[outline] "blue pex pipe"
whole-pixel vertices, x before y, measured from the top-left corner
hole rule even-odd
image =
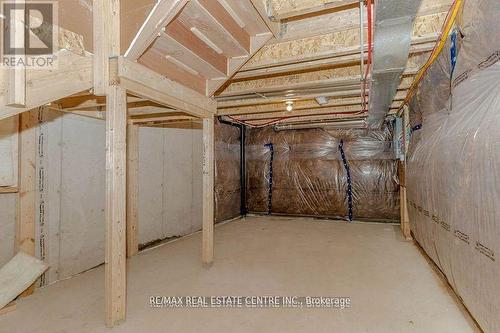
[[[270,215],[272,210],[272,196],[273,176],[273,166],[274,152],[274,148],[272,142],[268,144],[263,145],[270,150],[270,156],[269,175],[269,179],[268,200],[268,215]]]
[[[347,177],[347,187],[348,209],[348,220],[351,221],[353,220],[353,208],[352,191],[352,187],[350,170],[348,162],[345,155],[344,149],[344,143],[342,139],[339,144],[339,151],[340,151],[343,164],[346,171]]]

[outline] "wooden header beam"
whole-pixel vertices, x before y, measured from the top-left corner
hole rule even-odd
[[[122,56],[110,59],[110,81],[118,81],[132,94],[187,113],[200,118],[206,118],[216,113],[217,104],[213,99],[203,95],[178,83],[174,82],[144,66],[126,59]]]
[[[275,16],[276,19],[281,20],[290,20],[306,18],[310,18],[310,17],[344,10],[352,8],[359,5],[360,0],[339,0],[335,1],[327,1],[322,5],[304,9],[285,12]]]
[[[82,56],[66,50],[61,50],[57,52],[58,66],[53,69],[26,69],[26,105],[23,107],[17,107],[7,106],[9,91],[9,81],[11,80],[0,80],[0,120],[44,105],[54,101],[92,88],[92,55],[88,53]],[[4,74],[6,79],[8,70],[0,70],[0,75]]]

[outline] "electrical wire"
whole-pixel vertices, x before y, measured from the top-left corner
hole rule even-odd
[[[443,28],[437,43],[434,48],[426,63],[422,67],[417,74],[411,85],[407,95],[397,113],[400,114],[400,113],[404,106],[408,104],[420,82],[427,71],[434,62],[435,62],[442,51],[450,34],[452,28],[455,22],[459,12],[463,4],[464,0],[455,0],[450,8],[448,12],[445,20],[443,24]]]
[[[367,84],[368,80],[368,76],[370,72],[372,60],[373,45],[372,44],[373,25],[372,0],[366,0],[367,6],[368,33],[368,49],[367,64],[363,80],[362,87],[362,100],[363,110],[367,110],[366,93]],[[362,58],[361,61],[365,61]]]
[[[373,23],[372,0],[366,0],[367,5],[368,35],[368,49],[367,64],[364,76],[362,87],[362,101],[363,107],[362,111],[348,112],[336,112],[322,114],[325,116],[334,115],[361,115],[367,112],[366,99],[367,79],[370,72],[372,61],[372,57],[373,47],[372,43],[373,27]],[[262,124],[254,124],[248,121],[242,120],[232,116],[228,115],[225,117],[227,117],[236,123],[254,128],[260,128],[279,123],[285,120],[300,117],[304,117],[304,115],[295,115],[280,117],[274,119]],[[365,61],[362,58],[361,61]],[[364,44],[362,47],[364,48]]]

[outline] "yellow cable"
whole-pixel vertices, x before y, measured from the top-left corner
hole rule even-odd
[[[449,36],[451,30],[454,24],[464,0],[456,0],[453,6],[450,10],[451,13],[448,20],[445,25],[440,39],[433,52],[424,66],[420,69],[411,85],[408,93],[402,105],[398,110],[398,114],[400,113],[404,106],[408,104],[416,89],[421,80],[428,69],[436,60],[441,53],[444,47]]]

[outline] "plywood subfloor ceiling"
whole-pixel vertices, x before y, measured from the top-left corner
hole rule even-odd
[[[352,114],[357,111],[359,119],[366,117],[362,104],[360,29],[359,2],[350,0],[270,0],[268,12],[272,20],[280,22],[281,28],[278,37],[271,40],[258,52],[233,76],[231,80],[216,93],[219,115],[226,115],[256,125],[264,124],[278,117],[300,116],[301,118],[286,120],[290,122],[309,120],[319,121],[333,118],[332,114],[346,112],[346,117],[352,118]],[[439,36],[442,26],[452,2],[451,0],[423,0],[415,21],[409,59],[389,113],[394,112],[399,108],[411,84],[415,75],[428,58]],[[367,57],[367,25],[365,12],[364,37],[365,45],[364,62]],[[328,97],[328,102],[320,106],[314,99],[318,96]],[[286,101],[294,101],[294,109],[290,112],[286,111]]]

